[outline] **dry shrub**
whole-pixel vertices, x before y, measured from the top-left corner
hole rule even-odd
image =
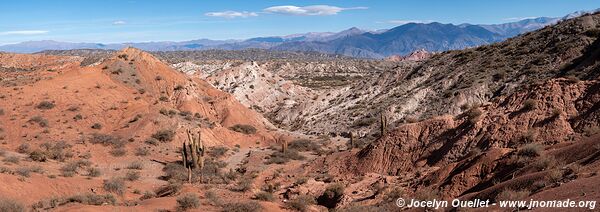
[[[237,124],[228,128],[230,129],[230,130],[241,133],[250,135],[251,134],[255,134],[257,131],[258,130],[254,127],[250,125],[242,124]]]
[[[262,191],[257,193],[256,193],[253,198],[254,199],[262,201],[273,201],[274,199],[274,198],[273,194],[268,192]]]
[[[292,209],[304,212],[305,210],[306,212],[310,205],[314,205],[317,203],[314,197],[307,195],[300,195],[294,199],[289,201],[287,205]]]
[[[152,135],[151,137],[159,141],[164,142],[168,142],[172,141],[175,135],[175,132],[172,130],[160,130]]]
[[[124,178],[129,181],[135,181],[139,179],[140,177],[140,172],[131,170],[127,172]]]
[[[531,157],[535,157],[540,156],[544,148],[541,144],[535,143],[529,143],[531,144],[527,144],[522,147],[517,151],[517,155],[522,156]]]
[[[20,203],[14,200],[5,198],[6,197],[0,197],[0,211],[5,212],[23,212],[25,211],[25,207]]]
[[[176,199],[178,212],[179,211],[186,211],[190,209],[198,208],[200,205],[200,201],[197,195],[196,194],[188,193],[184,195],[179,197]]]
[[[263,211],[263,207],[258,203],[253,201],[249,201],[247,202],[243,202],[227,203],[222,206],[223,207],[223,211],[232,212],[256,212]]]
[[[112,179],[104,180],[103,185],[104,190],[105,190],[108,192],[115,193],[121,195],[125,192],[125,183],[123,179],[119,178],[110,178]]]
[[[521,110],[524,111],[529,111],[533,110],[537,108],[537,101],[532,99],[526,99],[528,100],[524,101],[523,106]]]

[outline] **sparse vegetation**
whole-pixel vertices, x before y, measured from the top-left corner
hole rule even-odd
[[[222,206],[224,212],[258,212],[263,210],[262,206],[256,202],[252,201],[248,201],[248,202],[227,203]]]
[[[135,162],[131,162],[127,167],[127,169],[129,169],[142,170],[143,168],[143,163],[139,161],[133,161]]]
[[[147,156],[149,154],[149,150],[145,148],[141,147],[137,147],[139,148],[136,148],[135,153],[136,156]]]
[[[256,129],[256,128],[250,125],[242,124],[237,124],[228,128],[230,129],[230,130],[241,133],[250,135],[251,134],[255,134],[257,130]]]
[[[256,193],[253,198],[254,199],[262,201],[273,201],[274,199],[274,198],[273,194],[265,191],[261,191],[261,192]]]
[[[198,208],[200,205],[200,201],[197,195],[196,194],[188,193],[184,195],[179,197],[176,199],[177,203],[177,209],[180,211],[185,211],[191,209]]]
[[[288,206],[292,209],[297,210],[302,212],[307,211],[310,205],[314,205],[317,203],[314,197],[307,195],[299,195],[299,196],[292,200],[288,202]]]
[[[140,177],[140,172],[131,170],[132,171],[128,171],[125,176],[125,179],[129,181],[135,181],[139,179]]]
[[[527,144],[522,147],[517,151],[517,155],[521,156],[532,157],[536,157],[541,155],[541,153],[544,149],[545,148],[541,145],[536,143],[529,143],[531,144]]]
[[[20,160],[20,158],[16,156],[7,156],[9,157],[5,157],[3,160],[3,162],[15,164],[18,164]]]
[[[102,129],[102,125],[99,123],[95,123],[90,127],[93,129],[97,129],[98,130]]]
[[[30,121],[27,122],[36,123],[41,127],[48,127],[49,125],[48,120],[47,120],[44,118],[40,116],[35,116],[28,120]]]
[[[101,170],[99,168],[91,167],[87,169],[88,173],[87,176],[92,177],[98,177],[102,175]]]
[[[266,164],[284,164],[290,161],[291,160],[304,160],[305,158],[304,156],[300,155],[298,151],[291,149],[285,152],[285,153],[278,151],[273,152],[267,160]]]
[[[105,190],[108,192],[115,193],[121,195],[125,192],[125,182],[120,178],[110,178],[112,179],[104,180],[103,185],[104,190]]]
[[[43,101],[39,103],[38,104],[36,107],[37,109],[46,110],[53,109],[55,106],[56,105],[52,102],[47,101]]]
[[[0,211],[5,212],[23,212],[25,211],[25,207],[20,203],[14,200],[5,198],[6,197],[0,197]]]
[[[164,142],[168,142],[172,141],[175,135],[175,132],[172,130],[160,130],[152,135],[151,137],[159,141]]]
[[[109,151],[110,154],[115,157],[121,157],[126,155],[127,154],[127,150],[125,148],[121,147],[117,148],[114,148]]]

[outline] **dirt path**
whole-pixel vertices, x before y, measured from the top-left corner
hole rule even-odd
[[[225,161],[227,164],[225,171],[226,170],[230,170],[230,169],[234,170],[239,167],[239,166],[242,162],[248,155],[251,152],[249,151],[254,151],[258,149],[248,148],[241,148],[240,151],[236,152],[225,160]]]

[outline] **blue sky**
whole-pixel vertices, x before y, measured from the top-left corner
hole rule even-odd
[[[325,1],[273,0],[79,0],[20,0],[18,1],[0,1],[0,44],[14,43],[33,40],[52,40],[72,42],[100,42],[104,43],[154,41],[179,41],[203,38],[216,39],[242,39],[261,36],[280,35],[308,32],[340,31],[352,27],[371,30],[391,28],[406,22],[425,22],[490,24],[509,22],[528,17],[558,17],[576,11],[600,8],[600,2],[589,0],[415,0],[408,1],[402,0],[333,0]]]

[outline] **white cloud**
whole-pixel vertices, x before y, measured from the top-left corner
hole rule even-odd
[[[207,16],[213,17],[230,18],[228,19],[237,18],[245,18],[258,16],[258,14],[254,12],[250,12],[244,11],[240,12],[236,11],[225,11],[221,12],[209,12],[204,14]]]
[[[334,6],[324,5],[313,5],[300,7],[298,6],[287,5],[285,6],[277,6],[269,7],[264,9],[265,12],[281,14],[287,15],[310,16],[318,16],[335,15],[345,10],[349,10],[368,9],[367,7],[359,7],[343,8]]]
[[[527,19],[534,19],[539,17],[513,17],[509,18],[505,18],[501,20],[508,21],[519,21]]]
[[[119,20],[115,21],[111,24],[116,25],[125,25],[126,23],[127,22],[122,20]]]
[[[388,20],[390,21],[380,22],[378,23],[386,23],[391,24],[402,25],[410,23],[430,23],[434,21],[428,20]]]
[[[0,35],[33,35],[46,34],[50,31],[40,30],[24,30],[20,31],[8,31],[0,32]]]

